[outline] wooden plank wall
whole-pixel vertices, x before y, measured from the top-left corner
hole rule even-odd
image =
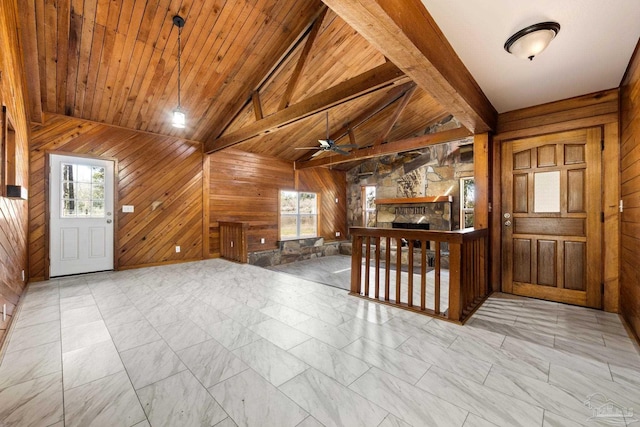
[[[30,236],[29,247],[31,276],[40,279],[46,277],[45,190],[45,152],[57,152],[117,159],[117,175],[116,250],[116,265],[121,269],[181,261],[203,259],[203,251],[203,163],[202,144],[178,138],[141,132],[58,115],[46,114],[44,125],[34,125],[32,131],[30,181],[31,179]],[[121,205],[134,205],[135,213],[121,213]],[[181,253],[175,253],[175,245],[181,246]]]
[[[296,180],[292,162],[283,161],[273,157],[249,153],[234,149],[227,149],[209,156],[210,170],[209,204],[210,220],[209,236],[210,256],[215,257],[220,255],[220,241],[218,221],[246,221],[251,223],[248,232],[248,252],[274,249],[278,247],[278,213],[279,191],[283,189],[296,190]],[[302,191],[312,191],[320,194],[321,206],[320,215],[322,236],[327,240],[336,240],[335,232],[339,231],[342,235],[336,239],[344,238],[347,232],[346,217],[346,176],[344,172],[324,169],[317,169],[298,172],[298,189]],[[265,244],[260,243],[260,238],[265,238]],[[337,196],[338,203],[334,202]]]
[[[252,223],[248,231],[248,252],[277,248],[278,237],[278,207],[279,189],[294,189],[294,175],[292,163],[270,157],[249,153],[234,149],[228,149],[209,156],[210,166],[210,182],[209,195],[210,223],[209,240],[211,256],[220,256],[220,241],[218,221],[246,221]],[[265,238],[265,244],[260,243],[260,238]]]
[[[637,47],[622,84],[621,91],[621,195],[624,205],[624,210],[621,216],[621,252],[620,256],[621,268],[621,313],[631,326],[640,341],[640,332],[640,271],[638,267],[638,261],[640,257],[640,60],[639,43]]]
[[[619,216],[618,212],[619,186],[619,167],[618,156],[620,140],[618,133],[619,119],[619,93],[618,88],[546,104],[500,114],[498,118],[497,133],[494,137],[493,149],[494,177],[499,176],[501,144],[515,139],[571,130],[599,126],[603,128],[604,144],[602,171],[604,225],[603,230],[604,235],[602,252],[604,292],[603,307],[606,311],[615,312],[619,311]],[[491,242],[499,241],[502,225],[501,216],[499,182],[494,180],[493,199],[494,208],[491,215],[492,229]],[[492,252],[493,264],[498,261],[499,253]]]
[[[347,238],[348,229],[346,219],[347,215],[346,192],[346,173],[342,171],[331,170],[324,168],[314,168],[297,171],[297,190],[315,192],[320,195],[321,212],[319,234],[326,240],[342,240]],[[336,231],[341,234],[336,236]]]
[[[29,119],[26,104],[27,94],[24,76],[21,43],[18,34],[18,10],[15,0],[3,1],[0,10],[0,69],[2,73],[0,81],[0,100],[7,108],[7,113],[15,132],[15,152],[16,184],[28,187],[28,159]],[[0,314],[0,348],[4,340],[5,334],[13,317],[14,310],[26,285],[21,276],[22,269],[27,270],[28,254],[27,250],[28,222],[28,201],[16,200],[0,197],[0,308],[6,303],[8,316],[4,323]]]

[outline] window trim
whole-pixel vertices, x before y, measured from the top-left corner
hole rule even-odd
[[[362,185],[361,188],[362,213],[362,219],[361,217],[363,227],[368,227],[367,214],[370,213],[376,216],[377,210],[375,207],[372,209],[367,209],[367,202],[366,198],[367,188],[371,187],[374,188],[374,191],[378,191],[376,185]],[[376,223],[377,225],[377,218]]]
[[[474,207],[469,208],[465,207],[464,198],[464,185],[465,181],[469,181],[473,182],[474,190],[475,194],[475,176],[470,176],[468,177],[464,177],[460,178],[460,210],[460,229],[465,229],[465,214],[470,213],[474,213]],[[470,227],[474,227],[473,223]],[[475,198],[474,201],[475,204]]]
[[[287,189],[280,189],[278,192],[278,241],[287,241],[308,239],[321,237],[320,226],[320,209],[321,205],[320,200],[320,194],[312,191],[302,191]],[[283,192],[290,192],[297,193],[298,207],[296,214],[283,214],[281,210],[282,206],[282,196]],[[300,214],[300,195],[302,193],[315,195],[316,203],[316,213],[314,214]],[[300,236],[300,216],[309,216],[311,215],[315,215],[316,219],[315,230],[316,232],[314,236]],[[295,237],[282,237],[282,220],[283,216],[293,216],[297,217],[297,232]]]

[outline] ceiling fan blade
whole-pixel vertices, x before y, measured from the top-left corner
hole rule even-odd
[[[320,149],[310,157],[312,157],[312,158],[317,156],[323,153],[325,150]]]
[[[332,151],[338,153],[342,155],[348,155],[351,153],[346,151],[339,149],[341,148],[335,147],[330,151]]]
[[[343,148],[356,148],[360,147],[356,144],[348,144],[344,145],[340,145],[336,147]]]
[[[300,150],[317,150],[321,148],[319,147],[296,147],[293,149]]]

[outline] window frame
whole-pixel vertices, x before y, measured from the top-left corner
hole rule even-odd
[[[377,190],[376,185],[362,185],[361,188],[362,213],[362,227],[369,227],[369,215],[373,215],[375,217],[377,213],[377,210],[375,206],[375,193],[374,196],[374,207],[370,209],[367,206],[367,188],[374,188],[374,194]],[[377,220],[373,222],[375,222],[377,226]]]
[[[474,227],[473,222],[470,226],[466,227],[466,214],[474,214],[475,198],[475,178],[472,176],[460,178],[460,229],[470,228]],[[470,207],[467,206],[465,200],[465,182],[469,181],[472,182],[474,194],[474,198],[473,205]]]
[[[320,194],[312,191],[301,191],[286,189],[280,189],[278,193],[278,235],[279,241],[300,240],[310,238],[316,238],[320,237]],[[297,197],[297,208],[295,214],[286,214],[282,212],[282,201],[283,193],[296,193]],[[314,194],[316,203],[315,213],[301,213],[300,208],[301,194]],[[296,218],[296,236],[282,236],[282,221],[284,216]],[[301,235],[301,217],[315,216],[315,235]]]

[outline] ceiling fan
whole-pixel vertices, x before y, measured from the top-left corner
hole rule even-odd
[[[315,147],[297,147],[294,149],[301,150],[318,150],[311,157],[317,156],[324,152],[328,151],[337,153],[343,155],[349,155],[351,152],[343,150],[345,149],[352,148],[356,148],[359,146],[355,144],[337,145],[335,141],[330,138],[329,131],[329,121],[328,110],[326,116],[326,139],[318,139],[319,146]]]

